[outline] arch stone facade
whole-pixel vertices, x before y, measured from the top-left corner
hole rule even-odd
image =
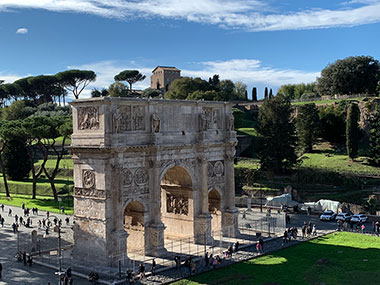
[[[234,157],[237,140],[233,125],[231,105],[227,103],[196,101],[135,99],[105,97],[77,100],[71,103],[73,114],[73,130],[71,146],[74,164],[74,215],[75,223],[74,234],[75,244],[73,254],[79,258],[106,264],[110,261],[111,256],[125,253],[128,245],[128,234],[124,227],[124,212],[130,202],[137,201],[144,206],[144,241],[146,254],[158,255],[164,251],[165,220],[169,224],[169,218],[190,222],[192,231],[179,233],[178,236],[193,235],[197,243],[209,242],[212,238],[208,196],[210,189],[217,189],[221,199],[221,227],[237,235],[237,212],[234,201]]]

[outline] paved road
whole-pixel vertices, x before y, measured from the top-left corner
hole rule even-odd
[[[58,281],[57,275],[54,274],[54,270],[34,264],[30,267],[28,266],[24,266],[22,262],[17,262],[14,257],[17,251],[17,235],[14,234],[11,226],[14,221],[15,214],[24,216],[21,208],[9,206],[5,205],[4,212],[0,211],[0,215],[5,218],[5,223],[4,228],[0,228],[0,261],[3,266],[2,279],[0,279],[0,285],[7,284],[47,284],[50,282],[57,285]],[[46,212],[39,212],[39,215],[31,215],[33,223],[31,228],[27,228],[23,226],[19,226],[19,231],[23,233],[31,233],[32,230],[36,230],[41,233],[44,230],[39,230],[37,226],[38,219],[42,220],[46,216]],[[78,277],[74,277],[74,284],[89,284],[87,281]],[[52,214],[63,221],[66,215]],[[8,216],[8,209],[12,208],[12,217]],[[50,236],[54,236],[57,234],[51,231]],[[68,228],[65,224],[62,228],[67,230]]]

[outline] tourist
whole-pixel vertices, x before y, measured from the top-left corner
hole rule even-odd
[[[14,224],[13,222],[12,227],[14,234],[16,233],[17,229],[17,227],[15,223]]]
[[[127,271],[126,280],[127,284],[132,284],[134,282],[133,275],[132,271],[129,269]]]
[[[12,216],[12,209],[10,208],[9,207],[8,216]]]
[[[232,258],[233,248],[232,244],[231,244],[228,249],[228,257],[231,258]]]
[[[209,260],[209,263],[211,267],[214,263],[214,257],[211,253]]]
[[[219,255],[218,256],[217,254],[216,259],[218,265],[221,264],[222,259],[221,259]]]
[[[22,208],[24,211],[25,207],[25,204],[23,202],[22,204]]]
[[[152,276],[155,274],[156,266],[155,258],[154,260],[153,258],[152,265],[152,269],[151,270]]]
[[[65,212],[65,210],[63,206],[61,208],[62,214],[66,213]]]
[[[5,220],[3,216],[0,220],[1,226],[4,227],[4,222]]]
[[[204,257],[205,267],[208,268],[209,263],[209,259],[208,252],[206,252]]]
[[[256,249],[258,254],[260,254],[262,249],[261,246],[260,242],[257,242],[256,245]]]
[[[3,213],[4,211],[4,204],[1,204],[1,207]]]
[[[194,261],[191,259],[190,262],[191,273],[192,275],[195,274],[196,270],[196,266]],[[217,260],[213,261],[216,262],[216,261]]]
[[[140,280],[143,280],[145,277],[145,267],[143,263],[140,263],[139,268]]]
[[[284,246],[285,243],[287,243],[288,233],[286,229],[283,234],[282,246]]]
[[[22,258],[23,256],[23,262],[25,266],[27,263],[26,252],[23,252]]]
[[[32,260],[32,256],[29,254],[27,262],[29,265],[30,266],[32,266],[33,261]]]
[[[363,223],[361,226],[361,232],[364,233],[365,229],[365,225]]]
[[[313,233],[312,231],[314,237],[315,235],[316,237],[317,233],[316,224],[314,224],[313,227]]]
[[[38,229],[41,229],[42,225],[42,224],[41,220],[38,220]]]
[[[46,226],[46,221],[44,217],[42,221],[43,228],[47,227]]]
[[[23,224],[23,217],[21,215],[19,218],[20,225]]]
[[[303,240],[306,236],[306,221],[304,225],[303,224],[301,231],[302,229],[302,238]]]
[[[177,254],[174,258],[175,264],[176,264],[176,268],[178,271],[180,264],[180,258]]]
[[[376,235],[379,236],[380,226],[380,224],[377,220],[376,225]]]
[[[66,217],[65,219],[67,227],[69,224],[69,220],[70,222],[69,217]]]
[[[3,266],[2,268],[2,263],[0,263],[0,280],[2,277],[2,272]]]
[[[49,219],[49,215],[50,215],[49,211],[47,211],[46,214],[47,219]]]
[[[264,241],[262,237],[259,238],[259,243],[261,247],[261,249],[264,253]]]
[[[235,252],[237,252],[239,248],[239,241],[236,241],[235,246],[234,244]]]
[[[352,233],[353,231],[353,222],[350,221],[350,227]]]

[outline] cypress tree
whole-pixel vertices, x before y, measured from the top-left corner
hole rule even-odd
[[[268,100],[268,89],[269,88],[265,87],[264,98],[264,100]]]
[[[273,97],[273,93],[272,89],[270,89],[269,94],[269,99],[272,99]]]
[[[297,156],[295,152],[296,140],[294,123],[291,120],[292,109],[290,100],[281,95],[279,95],[270,100],[264,100],[264,103],[260,107],[258,120],[259,122],[258,130],[259,138],[258,149],[259,147],[258,155],[262,169],[276,173],[283,173],[290,169],[297,161]]]
[[[252,89],[252,101],[255,101],[253,102],[257,101],[257,89],[258,88],[254,87]]]
[[[246,89],[245,92],[245,100],[248,101],[248,93]]]
[[[313,145],[316,141],[320,133],[321,127],[318,110],[315,104],[312,103],[310,104],[301,105],[298,110],[298,114],[296,118],[296,129],[300,147],[303,152],[311,152]]]
[[[347,112],[346,129],[346,147],[348,156],[352,159],[356,158],[358,154],[358,152],[359,136],[360,132],[358,124],[359,117],[360,115],[360,111],[358,106],[356,103],[352,103],[349,107]]]
[[[378,110],[374,115],[370,122],[370,127],[369,140],[371,164],[375,165],[376,166],[380,166],[380,113]]]

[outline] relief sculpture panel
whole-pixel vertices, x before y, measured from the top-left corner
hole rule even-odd
[[[223,160],[220,160],[216,161],[210,161],[209,160],[207,169],[208,171],[208,184],[210,185],[223,184],[224,182],[224,171],[225,169]]]
[[[119,106],[114,112],[112,117],[113,133],[120,133],[128,131],[134,131],[145,130],[145,108],[142,106]]]
[[[95,172],[93,170],[89,170],[87,169],[82,171],[82,176],[83,188],[95,188]]]
[[[82,108],[78,108],[78,129],[81,130],[98,130],[100,126],[99,119],[99,111],[98,107],[84,107]]]
[[[188,215],[189,207],[189,202],[188,198],[183,197],[174,195],[172,194],[166,194],[167,202],[167,212],[181,215]]]

